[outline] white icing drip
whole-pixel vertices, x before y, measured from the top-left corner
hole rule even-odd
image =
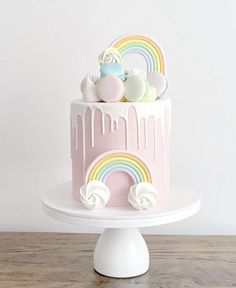
[[[137,148],[140,149],[140,144],[141,146],[140,142],[141,144],[141,134],[140,136],[141,132],[140,134],[141,126],[141,121],[137,121]]]
[[[79,149],[78,148],[78,127],[77,126],[73,128],[75,128],[74,133],[75,133],[75,137],[74,135],[75,138],[75,150]]]
[[[114,124],[115,122],[115,126],[116,128],[114,129],[118,130],[119,128],[119,120],[118,119],[113,121],[115,121]]]
[[[161,112],[160,119],[161,117],[161,126],[162,134],[166,133],[165,132],[165,114],[166,106]]]
[[[112,133],[114,129],[114,124],[115,122],[111,120],[110,123],[110,132]]]
[[[104,102],[96,103],[87,103],[80,100],[76,100],[72,102],[71,107],[71,114],[72,126],[76,126],[76,116],[79,115],[82,117],[82,121],[84,120],[86,108],[90,108],[92,112],[92,110],[99,109],[103,115],[109,114],[112,121],[117,121],[118,123],[120,116],[127,120],[129,108],[133,106],[136,110],[138,121],[142,118],[146,118],[146,119],[150,116],[154,116],[154,117],[163,119],[164,113],[166,109],[170,110],[170,99],[164,98],[151,102],[129,102],[121,103],[123,102],[109,103],[102,103]]]
[[[70,126],[71,124],[70,128],[71,127],[70,131],[71,135],[71,158],[72,160],[73,151],[73,147],[74,149],[73,144],[75,140],[75,127],[72,126],[72,122],[70,118],[70,124],[71,122]],[[75,145],[76,147],[76,144]]]
[[[167,126],[169,138],[171,135],[171,102],[168,107],[168,109],[166,108],[168,118],[167,116]]]
[[[165,134],[164,130],[162,130],[162,134],[163,150],[163,171],[164,181],[163,186],[165,193],[166,191],[166,176],[167,178],[166,173],[166,151],[165,138]],[[163,122],[165,122],[164,120],[163,118]]]
[[[154,118],[154,159],[157,160],[157,120],[158,119]]]
[[[167,179],[166,162],[166,140],[167,136],[170,137],[171,129],[171,104],[169,103],[168,107],[166,107],[164,116],[164,120],[163,121],[166,126],[163,135],[163,162],[164,180],[164,191],[167,191]]]
[[[94,147],[94,118],[95,110],[92,110],[91,113],[91,146]]]
[[[126,137],[125,135],[126,139],[126,148],[128,151],[129,145],[129,131],[128,122],[128,118],[125,118],[126,132]]]
[[[83,144],[83,152],[82,150],[83,156],[83,166],[82,164],[83,169],[82,174],[83,172],[82,178],[83,176],[83,181],[85,181],[85,166],[86,150],[85,152],[86,144],[86,140],[85,136],[86,138],[85,123],[84,118],[85,120],[85,114],[83,119],[82,117],[82,126],[83,132],[82,130],[83,136],[83,140],[82,138]]]
[[[104,136],[105,132],[105,115],[106,114],[102,113],[102,133]]]
[[[145,150],[148,146],[148,141],[147,138],[148,140],[147,129],[147,125],[146,118],[144,118],[144,125],[145,139]]]

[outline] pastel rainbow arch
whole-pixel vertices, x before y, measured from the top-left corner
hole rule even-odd
[[[129,174],[135,184],[142,182],[152,182],[151,175],[149,170],[147,166],[141,159],[134,155],[126,152],[112,152],[108,154],[105,153],[95,160],[90,166],[87,173],[86,180],[87,182],[95,180],[101,181],[105,183],[108,176],[113,172],[117,171],[121,171],[125,172]]]
[[[147,68],[148,72],[155,71],[157,71],[163,74],[165,74],[164,59],[163,53],[162,53],[161,49],[156,42],[155,42],[150,38],[146,36],[142,35],[126,35],[114,41],[111,46],[117,49],[121,56],[122,57],[126,55],[126,54],[137,53],[142,55],[145,59],[147,64]]]

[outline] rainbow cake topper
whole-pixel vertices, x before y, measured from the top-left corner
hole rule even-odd
[[[141,35],[125,35],[116,40],[106,49],[99,55],[100,72],[100,76],[88,74],[86,75],[81,84],[81,90],[83,95],[83,99],[87,102],[105,102],[109,103],[120,102],[149,102],[157,100],[165,94],[168,86],[167,80],[165,75],[166,73],[164,57],[161,49],[157,43],[147,36]],[[146,61],[146,72],[138,67],[131,69],[123,66],[122,59],[124,56],[136,53],[142,55]]]
[[[140,159],[136,156],[132,154],[125,152],[114,152],[114,151],[108,154],[103,154],[92,163],[89,168],[87,174],[86,178],[87,182],[97,180],[105,183],[107,178],[112,172],[119,171],[123,171],[130,175],[134,183],[137,184],[141,182],[147,182],[152,183],[150,172],[146,164]]]
[[[117,49],[121,56],[122,57],[128,54],[135,53],[141,54],[145,59],[147,64],[148,72],[155,71],[159,72],[160,73],[165,74],[164,59],[163,53],[157,43],[156,43],[150,38],[146,36],[142,35],[126,35],[119,38],[112,43],[111,46]]]

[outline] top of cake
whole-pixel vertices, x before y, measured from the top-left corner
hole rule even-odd
[[[167,89],[167,81],[165,75],[165,66],[163,52],[157,43],[147,36],[141,35],[126,35],[117,39],[106,49],[102,53],[99,57],[100,71],[100,75],[98,76],[88,73],[81,83],[81,89],[84,102],[106,102],[110,103],[119,102],[145,102],[158,100],[160,98],[164,95]],[[129,67],[124,67],[122,60],[125,55],[134,53],[137,53],[144,57],[146,61],[146,71],[139,68],[129,69]]]

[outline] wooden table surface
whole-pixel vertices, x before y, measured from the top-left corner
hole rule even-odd
[[[153,287],[159,287],[163,288],[168,287],[180,288],[193,287],[236,287],[236,236],[145,236],[150,252],[150,269],[146,274],[136,278],[124,279],[117,279],[105,277],[98,274],[93,270],[93,251],[98,235],[90,234],[69,234],[47,233],[0,233],[0,288],[29,288],[59,288],[63,287],[78,288],[108,287],[115,288],[119,287],[124,288],[136,287],[140,288]]]

